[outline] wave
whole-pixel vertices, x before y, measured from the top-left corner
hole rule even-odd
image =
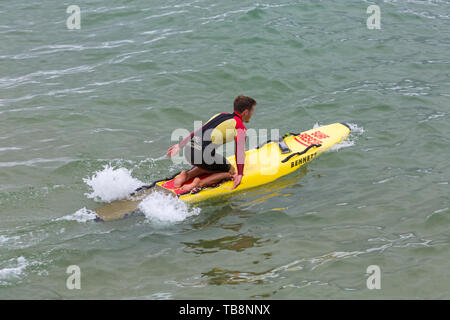
[[[191,216],[200,214],[201,208],[196,208],[190,209],[183,201],[172,195],[159,192],[153,192],[140,203],[139,208],[145,215],[148,220],[155,222],[170,222],[168,223],[180,222]]]
[[[363,127],[358,127],[358,125],[356,124],[350,123],[346,123],[349,125],[351,132],[348,138],[334,145],[330,148],[330,151],[337,151],[343,148],[351,147],[351,146],[355,145],[356,141],[365,131]]]
[[[96,219],[97,215],[91,210],[85,208],[85,207],[83,208],[78,210],[74,213],[55,219],[55,221],[61,221],[65,220],[70,221],[75,221],[79,222],[84,223],[88,221],[92,221]]]

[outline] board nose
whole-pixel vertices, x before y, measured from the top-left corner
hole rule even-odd
[[[350,131],[351,132],[352,131],[350,125],[344,122],[339,123],[347,127]]]

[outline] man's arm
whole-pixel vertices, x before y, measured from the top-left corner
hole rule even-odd
[[[213,119],[219,115],[221,114],[219,113],[212,117],[205,123],[199,128],[193,132],[191,133],[179,143],[180,148],[184,147],[187,143],[192,137],[194,135],[208,123]]]
[[[245,160],[245,146],[246,134],[245,129],[237,129],[237,134],[235,140],[235,156],[237,171],[237,173],[234,178],[234,184],[233,189],[235,189],[240,183],[243,176]]]
[[[245,162],[245,146],[246,134],[244,129],[237,129],[237,133],[235,141],[235,157],[237,169],[239,175],[243,175],[244,166]]]
[[[196,130],[192,132],[179,143],[175,145],[168,149],[167,156],[171,157],[177,154],[188,142],[192,137],[193,136],[206,125],[206,123]]]
[[[193,132],[192,132],[179,143],[180,148],[184,147],[187,143],[197,131],[201,129],[203,127],[200,127],[200,128]]]

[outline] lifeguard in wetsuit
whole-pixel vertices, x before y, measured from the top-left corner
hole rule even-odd
[[[181,187],[183,191],[189,191],[193,188],[207,186],[218,182],[224,179],[233,178],[234,182],[233,190],[239,185],[243,176],[245,157],[245,150],[246,128],[243,122],[249,122],[254,112],[255,100],[249,97],[238,95],[234,101],[234,112],[216,114],[211,118],[200,128],[192,133],[178,144],[173,146],[168,150],[167,155],[170,157],[178,153],[184,147],[185,158],[195,167],[188,172],[183,171],[175,178],[174,185],[177,187]],[[235,140],[235,152],[237,173],[224,157],[216,152],[216,147]],[[207,173],[214,173],[203,179],[201,181],[198,176]],[[192,183],[183,185],[187,181],[192,180],[190,179],[195,178]]]

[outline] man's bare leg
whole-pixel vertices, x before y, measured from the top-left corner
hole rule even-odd
[[[181,190],[187,192],[195,188],[203,188],[201,187],[212,185],[217,183],[225,179],[231,179],[235,171],[232,165],[229,172],[224,172],[214,173],[207,177],[201,180],[197,176],[190,184],[186,184],[181,187]]]
[[[209,171],[202,169],[198,167],[194,166],[195,167],[188,171],[184,170],[175,178],[174,183],[174,187],[178,188],[182,186],[186,181],[188,181],[193,178],[203,174],[209,173]]]

